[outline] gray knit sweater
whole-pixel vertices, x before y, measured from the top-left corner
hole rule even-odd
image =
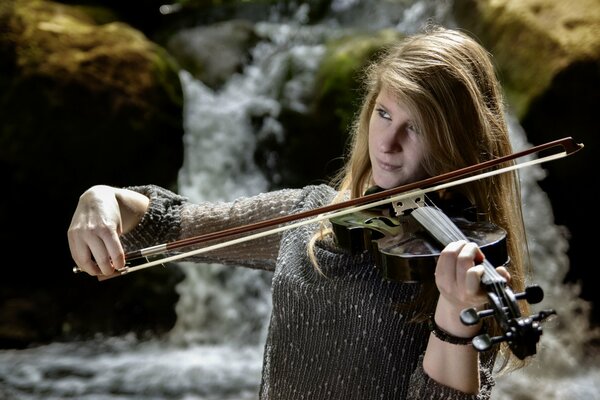
[[[397,399],[488,399],[493,385],[491,373],[492,357],[482,357],[481,392],[477,395],[467,395],[439,384],[428,377],[422,369],[422,358],[429,336],[426,324],[410,322],[415,313],[422,311],[413,301],[420,288],[419,284],[392,282],[381,278],[369,253],[351,255],[335,247],[332,240],[316,242],[315,253],[323,274],[318,272],[308,258],[306,248],[317,227],[312,224],[199,256],[193,260],[245,266],[273,271],[272,290],[273,306],[265,349],[260,399],[342,399],[346,400]],[[315,208],[329,203],[335,194],[333,189],[324,185],[272,192],[227,203],[190,203],[184,198],[162,188],[150,185],[130,188],[151,197],[150,207],[139,226],[122,238],[127,251]]]

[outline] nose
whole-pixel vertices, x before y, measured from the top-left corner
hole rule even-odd
[[[388,153],[398,152],[402,150],[402,141],[403,129],[400,127],[390,127],[381,133],[379,143],[381,151]]]

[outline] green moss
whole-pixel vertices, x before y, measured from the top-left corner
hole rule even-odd
[[[454,1],[454,15],[461,26],[473,33],[494,56],[500,79],[505,89],[507,100],[520,119],[528,113],[532,103],[550,89],[555,78],[571,64],[588,59],[597,59],[600,55],[600,44],[598,33],[598,28],[600,21],[600,3],[595,0],[580,0],[576,2],[566,2],[558,0],[505,0],[501,1],[458,0]]]
[[[163,87],[169,100],[175,104],[180,104],[183,108],[183,95],[181,86],[178,75],[179,67],[175,59],[168,54],[166,50],[158,47],[155,55],[153,59],[154,66],[156,70],[156,75],[159,85]]]
[[[73,6],[73,9],[78,10],[87,15],[97,24],[101,25],[117,21],[119,20],[119,16],[112,10],[108,8],[99,6],[82,5]]]

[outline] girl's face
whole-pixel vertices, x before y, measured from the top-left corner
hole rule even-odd
[[[427,175],[422,165],[425,149],[422,139],[415,126],[408,109],[393,96],[383,90],[378,95],[369,123],[369,154],[372,167],[372,172],[374,183],[384,189],[388,189],[424,179]]]

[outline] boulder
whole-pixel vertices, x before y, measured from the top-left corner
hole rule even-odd
[[[174,188],[183,158],[183,98],[177,65],[164,49],[150,41],[138,31],[120,22],[99,22],[94,17],[110,14],[48,1],[30,0],[8,0],[0,5],[0,165],[3,179],[3,194],[0,201],[0,239],[12,258],[0,283],[0,343],[11,344],[38,342],[73,332],[74,325],[82,329],[78,333],[123,332],[132,328],[164,330],[174,322],[175,282],[180,278],[176,270],[161,270],[145,276],[147,285],[124,286],[125,282],[105,284],[72,273],[73,262],[68,253],[66,232],[79,195],[89,186],[100,183],[120,186],[131,184],[155,183]],[[130,310],[110,320],[103,320],[99,315],[114,314],[119,310]],[[170,311],[160,314],[155,312],[166,308]]]
[[[587,199],[589,184],[588,179],[595,163],[594,152],[600,145],[600,125],[596,116],[600,99],[600,2],[593,0],[564,1],[560,0],[454,0],[454,12],[459,25],[480,39],[493,55],[511,108],[519,119],[531,144],[538,144],[568,136],[585,145],[584,149],[569,158],[544,165],[548,177],[539,183],[548,194],[552,204],[556,223],[563,226],[570,240],[569,257],[571,268],[565,280],[579,282],[582,286],[581,297],[594,302],[593,320],[600,321],[600,299],[594,285],[593,267],[595,262],[589,249],[594,247],[593,235],[589,235],[589,229],[600,222],[597,214],[580,205]]]

